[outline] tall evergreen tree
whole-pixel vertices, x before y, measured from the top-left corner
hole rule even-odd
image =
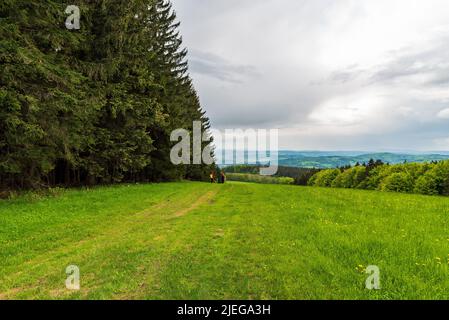
[[[150,13],[149,18],[150,24],[156,28],[151,28],[151,53],[149,62],[152,69],[155,73],[155,79],[160,85],[160,90],[153,91],[154,97],[162,104],[164,114],[169,115],[165,121],[160,123],[153,129],[152,136],[155,142],[154,161],[148,169],[151,176],[155,180],[177,179],[187,174],[192,168],[188,167],[174,166],[169,162],[169,149],[171,145],[169,140],[170,132],[178,128],[193,130],[192,126],[193,120],[202,121],[204,130],[208,129],[208,121],[201,109],[200,103],[190,78],[187,73],[188,69],[187,57],[187,50],[182,47],[182,39],[178,31],[179,23],[169,1],[165,0],[154,0],[149,8]],[[203,177],[208,169],[204,170]],[[199,166],[203,168],[208,166]]]

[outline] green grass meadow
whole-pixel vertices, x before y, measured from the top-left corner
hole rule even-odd
[[[311,188],[285,185],[264,185],[233,182],[222,185],[202,183],[183,182],[175,183],[106,187],[65,191],[58,195],[40,198],[23,196],[13,200],[0,200],[0,299],[449,299],[449,198],[356,190]],[[69,264],[80,267],[81,290],[71,291],[65,288],[66,268]],[[369,276],[363,271],[369,264],[380,267],[381,290],[366,290],[364,280]]]

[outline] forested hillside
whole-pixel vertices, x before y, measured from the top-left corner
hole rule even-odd
[[[204,129],[209,129],[209,122],[201,108],[198,97],[188,74],[187,54],[178,31],[179,23],[168,0],[118,0],[77,1],[81,15],[79,30],[69,30],[65,27],[67,2],[54,0],[25,1],[3,0],[0,4],[0,188],[30,188],[55,185],[76,185],[114,183],[125,181],[163,181],[183,178],[202,179],[210,168],[203,166],[173,166],[170,161],[170,132],[178,127],[191,130],[194,119],[202,121]]]

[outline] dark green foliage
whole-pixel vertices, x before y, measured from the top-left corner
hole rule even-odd
[[[67,3],[55,0],[30,1],[8,0],[0,3],[0,188],[28,188],[53,185],[74,185],[136,181],[156,181],[188,178],[204,180],[209,170],[208,166],[199,165],[194,168],[171,165],[169,155],[172,144],[169,139],[170,131],[179,128],[191,129],[193,121],[202,121],[204,130],[208,128],[208,120],[201,109],[200,103],[187,72],[186,51],[177,30],[179,25],[169,2],[165,0],[138,0],[126,1],[106,0],[77,2],[81,12],[81,30],[68,30],[65,26]]]

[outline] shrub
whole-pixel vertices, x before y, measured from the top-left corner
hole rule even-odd
[[[357,166],[346,170],[342,173],[338,175],[332,184],[332,187],[349,188],[357,188],[362,182],[365,179],[366,175],[366,168],[362,166]]]
[[[319,187],[331,187],[333,182],[340,174],[340,170],[336,169],[327,169],[329,170],[324,170],[319,172],[315,175],[316,177],[314,181],[313,180],[313,185]]]
[[[279,180],[279,184],[287,184],[289,185],[294,184],[295,181],[296,180],[290,177],[279,177],[278,180]]]
[[[394,173],[385,178],[382,182],[381,186],[381,190],[383,191],[406,192],[412,192],[413,190],[413,179],[411,175],[407,173],[403,172],[399,173]]]
[[[438,187],[438,179],[436,175],[432,172],[429,172],[424,175],[418,178],[416,182],[415,183],[414,192],[417,193],[427,195],[437,195],[439,194]]]
[[[387,165],[382,165],[384,166],[379,166],[371,170],[368,177],[365,180],[364,185],[366,189],[371,190],[380,190],[381,182],[390,174],[391,166]]]
[[[319,171],[319,172],[315,174],[311,177],[309,179],[307,183],[308,186],[315,186],[316,181],[318,176],[318,173],[322,171]]]
[[[336,188],[343,188],[343,180],[345,175],[345,171],[341,172],[340,172],[338,176],[334,179],[331,185],[331,187]]]
[[[449,161],[445,161],[437,164],[435,166],[430,172],[434,173],[437,178],[437,184],[438,194],[449,196]]]

